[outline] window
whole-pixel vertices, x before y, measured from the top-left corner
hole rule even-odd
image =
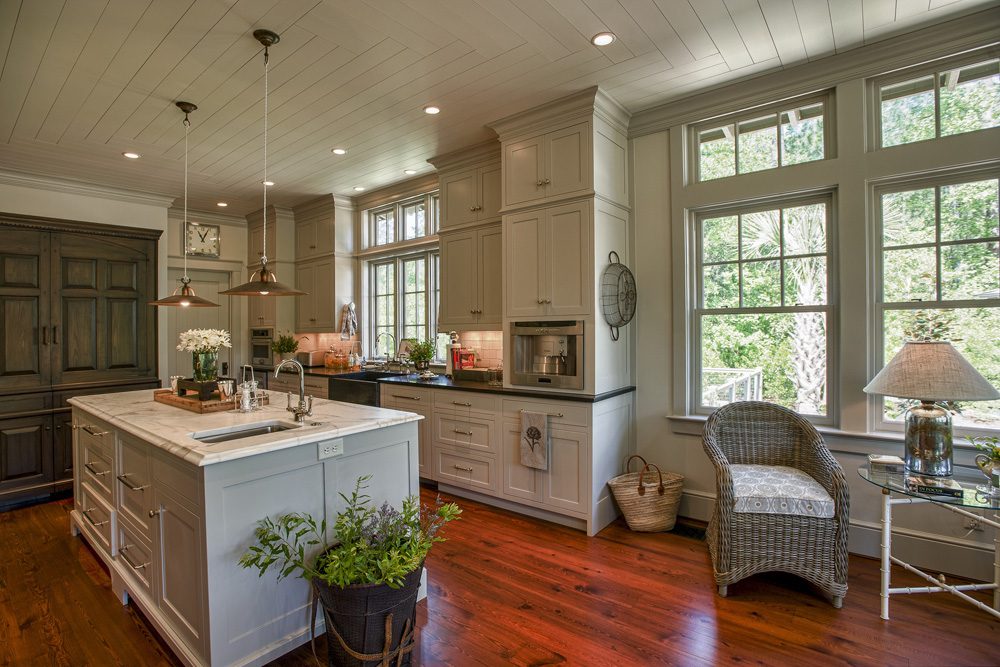
[[[877,80],[879,147],[889,147],[1000,126],[1000,60],[995,58],[947,68],[941,67],[897,74]]]
[[[876,303],[881,334],[879,367],[888,362],[908,338],[920,336],[947,339],[995,386],[1000,386],[1000,346],[997,342],[1000,329],[1000,220],[997,169],[943,179],[901,182],[876,189],[879,240],[880,292]],[[957,406],[962,412],[953,415],[953,424],[967,428],[1000,428],[1000,401],[967,403]],[[903,401],[886,397],[883,402],[883,419],[897,422],[906,406]]]
[[[792,101],[697,124],[692,127],[697,181],[704,181],[823,159],[827,156],[828,134],[831,124],[828,118],[831,96],[827,94]]]
[[[695,412],[705,412],[735,400],[767,400],[821,418],[830,414],[829,390],[831,373],[828,363],[831,348],[829,287],[831,262],[829,247],[832,197],[825,195],[782,199],[768,203],[702,211],[694,218],[697,259],[695,266],[694,360]]]
[[[437,272],[440,254],[435,250],[373,261],[369,263],[369,300],[371,353],[386,354],[395,355],[399,341],[408,338],[423,340],[436,337],[436,317],[438,306]],[[382,334],[391,334],[392,338],[386,337],[379,339]]]
[[[418,239],[435,234],[437,230],[437,222],[438,196],[436,192],[380,207],[368,211],[368,237],[367,248],[391,245],[398,242]]]

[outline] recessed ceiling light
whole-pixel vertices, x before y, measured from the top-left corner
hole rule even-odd
[[[356,191],[360,192],[365,190],[366,188],[362,186],[356,186],[352,189],[355,191]]]
[[[430,105],[423,108],[424,112],[428,114],[434,115],[440,113],[440,108],[436,106]]]
[[[591,38],[591,42],[595,45],[600,46],[606,46],[615,41],[616,37],[612,32],[602,32],[595,35]]]
[[[261,182],[266,186],[273,186],[275,183],[272,181],[268,180]]]
[[[217,206],[222,207],[227,207],[228,205],[228,203],[224,202],[219,202],[218,201]]]
[[[336,148],[332,149],[332,152],[337,155],[343,155],[347,153],[346,149],[342,148]]]
[[[403,174],[409,175],[413,175],[417,173],[417,171],[413,169],[405,169]]]
[[[127,158],[130,159],[139,159],[141,156],[141,154],[133,152],[123,152],[122,155]]]

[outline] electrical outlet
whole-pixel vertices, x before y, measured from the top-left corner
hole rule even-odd
[[[320,460],[333,457],[339,456],[344,453],[344,446],[342,438],[332,440],[322,441],[318,443],[318,457]]]
[[[984,530],[983,525],[981,519],[975,518],[966,518],[965,522],[963,527],[967,530],[983,532]]]

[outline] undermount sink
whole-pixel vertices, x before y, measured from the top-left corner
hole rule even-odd
[[[238,427],[222,431],[216,430],[191,434],[192,438],[201,442],[211,444],[246,438],[295,429],[300,427],[280,422],[270,422],[242,425]]]

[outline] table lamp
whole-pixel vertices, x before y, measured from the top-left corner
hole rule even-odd
[[[905,469],[910,472],[935,476],[950,476],[952,472],[952,421],[949,411],[934,403],[938,401],[960,401],[991,400],[1000,398],[1000,394],[948,341],[907,341],[903,347],[863,390],[867,393],[917,400],[921,403],[907,409],[904,416],[905,432]]]

